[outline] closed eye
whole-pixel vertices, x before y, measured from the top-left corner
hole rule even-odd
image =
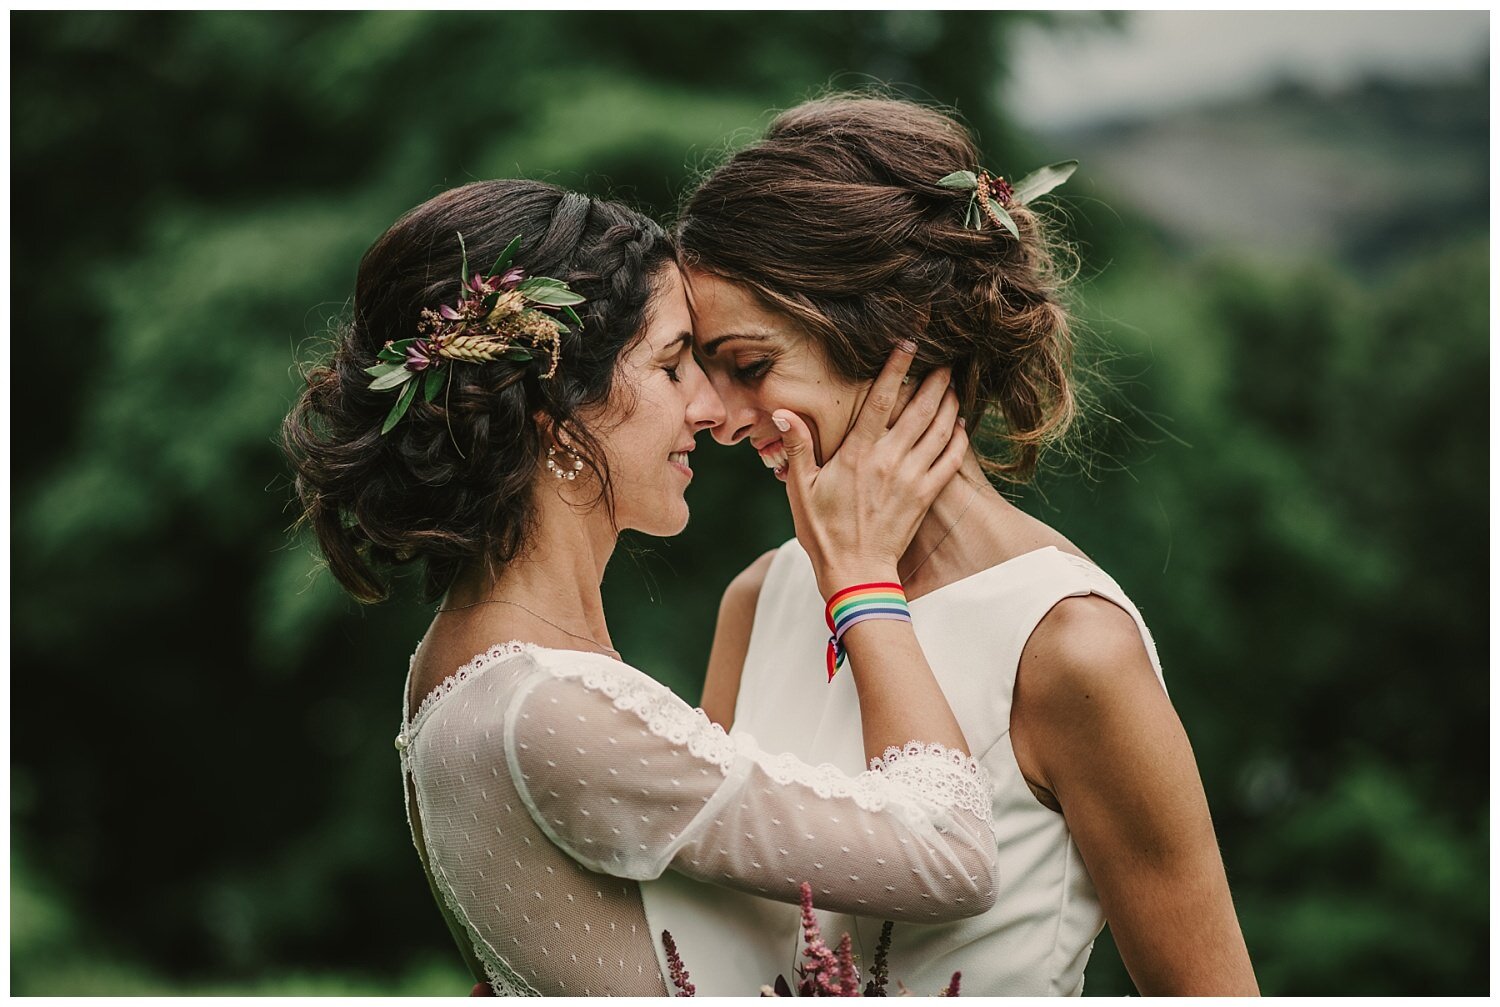
[[[734,368],[734,376],[738,381],[750,382],[763,378],[770,368],[771,360],[763,358]]]

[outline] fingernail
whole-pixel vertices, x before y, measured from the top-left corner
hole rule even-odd
[[[909,339],[902,339],[898,344],[898,348],[908,353],[915,353],[917,348],[915,342]]]
[[[961,417],[957,420],[960,427],[966,427],[966,420]]]
[[[790,430],[790,422],[777,414],[772,416],[773,423],[779,431],[786,432]]]

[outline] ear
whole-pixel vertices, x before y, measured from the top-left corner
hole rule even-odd
[[[538,410],[532,413],[532,418],[537,427],[541,442],[545,445],[564,446],[565,437],[561,434],[561,430],[554,417],[542,410]]]

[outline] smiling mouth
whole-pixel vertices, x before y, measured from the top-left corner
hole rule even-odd
[[[782,440],[777,440],[757,450],[759,457],[767,468],[779,471],[784,471],[788,463],[786,452]]]

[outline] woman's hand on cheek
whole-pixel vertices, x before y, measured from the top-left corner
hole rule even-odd
[[[939,491],[958,471],[968,444],[946,368],[934,371],[923,380],[898,418],[890,422],[913,356],[909,349],[895,350],[872,387],[851,430],[833,457],[820,467],[814,459],[810,432],[800,417],[788,410],[777,410],[772,418],[781,431],[788,459],[787,488],[798,538],[811,558],[824,596],[855,583],[896,579],[896,564]]]

